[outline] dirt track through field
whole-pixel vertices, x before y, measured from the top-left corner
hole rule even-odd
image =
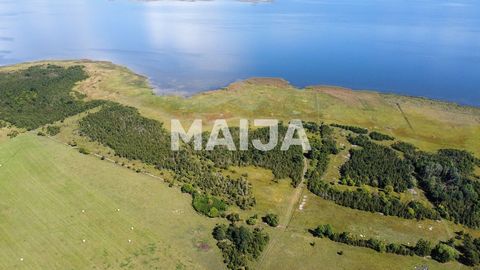
[[[411,123],[405,113],[401,107],[399,103],[396,103],[397,106],[403,117],[406,121],[411,130],[415,130],[414,129]]]
[[[295,207],[300,201],[304,188],[304,177],[307,170],[307,161],[304,157],[304,167],[301,181],[295,189],[294,193],[291,197],[287,209],[284,214],[280,218],[279,225],[275,228],[281,232],[285,232],[289,225],[293,217]],[[277,244],[277,240],[274,234],[270,240],[270,241],[265,250],[261,256],[259,262],[259,269],[264,269],[263,265],[265,262],[265,258],[268,258],[272,248]]]

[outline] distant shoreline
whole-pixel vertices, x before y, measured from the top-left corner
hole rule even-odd
[[[335,85],[321,84],[311,85],[303,87],[299,87],[291,84],[288,80],[278,77],[252,77],[244,79],[239,79],[229,83],[225,86],[211,89],[202,90],[191,93],[167,91],[154,91],[157,90],[161,90],[152,82],[152,78],[133,70],[129,67],[125,65],[114,63],[116,62],[105,60],[81,59],[46,59],[44,60],[36,60],[4,65],[0,65],[0,71],[7,70],[11,68],[41,64],[58,64],[62,63],[66,64],[97,63],[103,63],[122,68],[135,75],[140,78],[143,78],[151,89],[154,94],[160,96],[179,96],[187,98],[211,92],[222,91],[238,83],[246,82],[251,83],[257,83],[260,81],[269,82],[267,81],[278,82],[293,89],[300,91],[315,89],[332,89],[357,92],[360,93],[371,93],[388,96],[393,96],[428,101],[441,104],[452,105],[459,107],[476,109],[480,109],[480,105],[463,104],[455,101],[422,96],[417,96],[393,92],[389,92],[376,90],[360,89],[351,88]]]

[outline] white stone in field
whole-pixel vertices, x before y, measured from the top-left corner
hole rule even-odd
[[[24,258],[20,258],[20,261],[24,261]]]
[[[134,230],[134,227],[132,225],[131,230]]]
[[[81,241],[84,243],[87,241],[84,239]]]
[[[129,239],[128,242],[131,243],[133,241]]]
[[[117,209],[117,212],[121,211],[119,210],[121,209]]]
[[[85,210],[82,210],[82,213],[85,213]]]

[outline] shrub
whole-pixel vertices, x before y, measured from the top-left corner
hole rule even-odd
[[[56,126],[48,126],[46,130],[47,132],[50,136],[54,136],[58,134],[59,132],[60,134],[60,127]]]
[[[374,140],[381,141],[390,140],[394,140],[395,138],[391,136],[378,132],[374,131],[369,134],[370,138]]]
[[[419,256],[423,257],[431,255],[432,249],[431,243],[429,241],[422,239],[420,239],[414,248],[415,254]]]
[[[183,184],[181,188],[181,192],[186,193],[192,194],[193,195],[196,191],[194,187],[190,184]]]
[[[252,216],[247,219],[246,222],[249,225],[255,225],[257,221],[258,217],[256,214]]]
[[[440,262],[444,263],[450,261],[456,260],[459,256],[459,254],[457,250],[456,250],[452,247],[448,245],[443,243],[438,243],[435,247],[431,252],[432,258]]]
[[[272,214],[267,214],[266,216],[262,217],[262,221],[269,225],[269,226],[273,227],[277,227],[279,223],[279,219],[278,215]]]
[[[78,150],[81,154],[88,155],[91,153],[86,149],[84,147],[80,147],[79,149],[78,147]]]
[[[217,198],[213,196],[201,194],[196,194],[193,196],[193,200],[192,204],[195,210],[198,212],[210,217],[217,217],[223,212],[227,209],[227,205],[220,199]]]

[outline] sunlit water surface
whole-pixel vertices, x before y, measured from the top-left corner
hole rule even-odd
[[[190,93],[222,87],[233,81],[254,76],[282,77],[299,87],[316,84],[338,85],[358,89],[369,89],[455,101],[463,104],[480,105],[480,0],[454,0],[279,0],[268,3],[256,3],[237,1],[199,1],[67,0],[0,0],[0,64],[5,65],[29,60],[86,58],[112,61],[126,66],[149,77],[159,92],[171,92]]]

